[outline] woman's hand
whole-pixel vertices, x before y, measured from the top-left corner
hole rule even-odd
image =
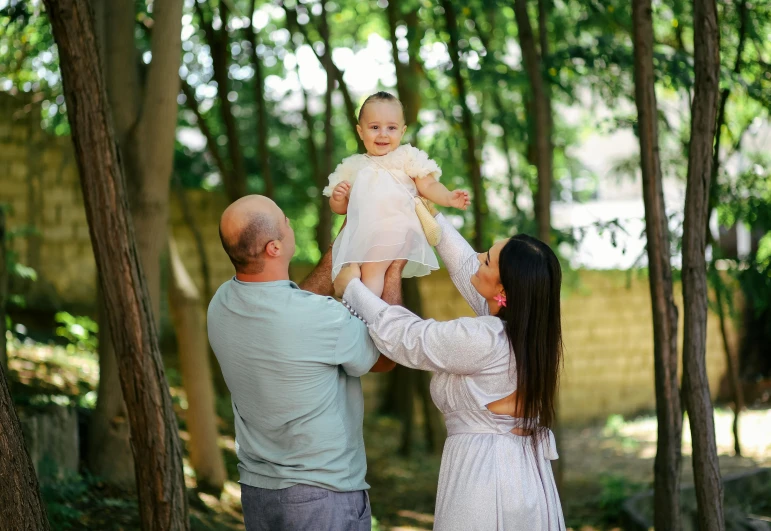
[[[465,211],[470,204],[470,200],[469,193],[464,190],[455,190],[448,193],[448,205]]]
[[[353,279],[361,279],[361,271],[358,264],[346,264],[341,270],[334,281],[334,290],[336,298],[342,298],[343,295],[347,287]]]

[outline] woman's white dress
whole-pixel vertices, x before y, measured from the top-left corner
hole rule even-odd
[[[440,214],[438,218],[443,230],[442,240],[437,248],[456,286],[479,317],[467,317],[445,322],[421,319],[402,307],[389,305],[376,297],[358,280],[351,282],[343,297],[367,323],[370,334],[379,350],[400,365],[433,372],[431,391],[433,400],[444,416],[448,433],[443,453],[438,488],[434,529],[441,531],[503,530],[512,531],[562,531],[565,526],[550,461],[558,458],[553,434],[534,448],[529,439],[509,432],[520,425],[521,419],[491,413],[485,406],[516,391],[515,365],[502,320],[489,314],[487,303],[471,285],[470,279],[479,268],[478,256],[457,231]]]
[[[437,259],[425,236],[415,211],[414,197],[418,194],[414,179],[430,176],[437,179],[442,175],[438,165],[424,152],[407,144],[383,156],[370,158],[366,155],[354,155],[343,160],[329,178],[329,184],[323,191],[324,195],[331,196],[334,187],[342,181],[347,181],[352,184],[349,200],[346,225],[335,240],[333,247],[333,280],[345,264],[386,261],[404,259],[408,261],[403,271],[403,278],[423,276],[439,268]]]

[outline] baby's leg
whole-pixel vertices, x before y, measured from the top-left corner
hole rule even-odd
[[[361,264],[361,279],[365,286],[377,296],[381,298],[384,287],[384,277],[387,269],[391,265],[392,261],[382,261],[378,262],[369,262]]]

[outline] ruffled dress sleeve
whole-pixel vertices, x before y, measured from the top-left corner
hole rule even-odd
[[[346,158],[338,165],[333,173],[329,177],[329,184],[324,188],[322,192],[324,196],[331,197],[334,188],[341,182],[346,181],[353,185],[359,171],[366,166],[367,160],[364,155],[356,154]]]
[[[432,177],[438,181],[441,176],[442,172],[438,165],[433,159],[429,158],[428,154],[421,150],[408,144],[406,144],[398,148],[404,151],[404,164],[403,171],[410,177],[414,179],[419,178]]]

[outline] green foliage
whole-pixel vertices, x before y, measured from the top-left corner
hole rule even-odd
[[[123,497],[120,493],[105,492],[104,486],[97,477],[88,474],[71,476],[60,481],[41,486],[41,495],[46,507],[51,528],[56,531],[95,529],[127,529],[126,523],[132,524],[137,519],[138,511],[136,499]],[[135,528],[137,523],[127,528]]]
[[[43,8],[42,0],[9,0],[0,11],[0,27],[4,29],[0,34],[0,90],[17,94],[22,93],[35,94],[41,103],[42,114],[41,118],[43,126],[52,133],[59,135],[69,134],[69,130],[58,64],[58,55]]]
[[[758,318],[771,308],[771,175],[769,175],[769,164],[771,160],[766,153],[749,160],[748,168],[733,179],[725,179],[717,188],[717,210],[720,223],[729,227],[739,223],[749,228],[758,239],[758,248],[743,259],[723,259],[719,252],[715,258],[720,260],[720,265],[741,288],[743,294]],[[711,273],[710,277],[712,288],[720,291],[728,305],[729,315],[736,317],[732,302],[732,297],[725,280],[718,273]],[[767,334],[771,334],[771,325],[765,324]]]
[[[617,523],[622,513],[623,503],[631,496],[645,489],[645,486],[631,481],[623,476],[610,474],[601,476],[600,481],[601,487],[601,491],[597,499],[597,505],[602,511],[605,522],[610,524]]]
[[[61,325],[56,328],[56,335],[63,338],[68,342],[67,348],[68,352],[79,350],[84,350],[90,352],[96,352],[98,348],[98,324],[90,318],[86,316],[74,316],[66,312],[58,312],[55,316],[55,321]]]

